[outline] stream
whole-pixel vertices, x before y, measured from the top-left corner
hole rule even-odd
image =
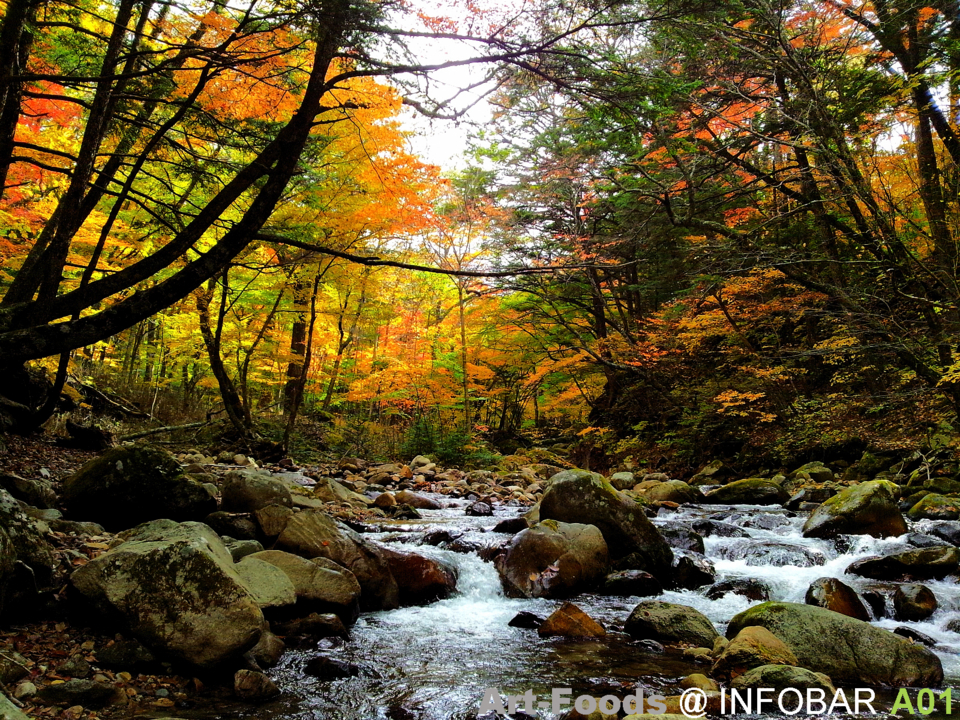
[[[443,529],[462,532],[458,544],[477,547],[500,544],[510,536],[489,532],[496,523],[527,508],[498,508],[494,517],[466,517],[462,508],[467,502],[432,496],[449,506],[442,510],[422,510],[423,520],[381,523],[369,537],[387,543],[402,543],[425,555],[443,559],[458,569],[458,591],[454,597],[425,606],[362,614],[346,641],[323,640],[318,650],[290,650],[270,673],[284,693],[278,701],[239,713],[235,717],[316,720],[476,720],[484,689],[492,687],[514,695],[531,689],[538,701],[549,700],[552,687],[572,688],[572,699],[581,694],[626,696],[640,686],[648,693],[679,694],[682,677],[709,669],[677,654],[652,652],[619,631],[635,605],[646,598],[579,595],[573,601],[613,633],[600,640],[540,639],[536,631],[509,627],[507,622],[524,609],[546,618],[561,601],[504,598],[494,566],[474,553],[457,552],[421,543],[427,533]],[[822,577],[838,577],[859,591],[876,582],[843,573],[855,559],[911,548],[905,537],[880,540],[867,536],[846,536],[833,540],[805,539],[799,533],[808,513],[792,513],[777,507],[727,506],[689,506],[676,511],[662,510],[654,524],[685,524],[708,518],[723,520],[746,531],[747,537],[705,537],[706,556],[716,564],[717,582],[749,577],[766,583],[772,600],[802,603],[810,582]],[[906,625],[933,638],[945,672],[945,687],[960,681],[960,635],[945,629],[946,622],[960,614],[960,585],[949,580],[924,582],[939,598],[939,610],[927,621],[908,623],[886,618],[874,622],[887,630]],[[731,592],[715,600],[708,599],[703,588],[697,591],[668,591],[656,599],[692,606],[706,615],[722,634],[732,616],[757,603]],[[355,663],[364,670],[360,677],[321,682],[301,672],[306,660],[320,653]],[[925,521],[910,523],[912,531],[923,533]],[[537,719],[555,720],[556,716],[540,709]]]

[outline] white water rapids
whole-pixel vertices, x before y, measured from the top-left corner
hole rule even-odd
[[[675,655],[654,654],[617,632],[602,640],[578,641],[539,638],[535,631],[508,627],[508,621],[522,609],[546,617],[560,601],[504,598],[494,566],[473,554],[464,554],[417,543],[427,531],[444,528],[462,531],[467,542],[486,547],[510,538],[489,532],[496,522],[519,511],[508,507],[492,518],[466,518],[458,507],[423,512],[424,520],[383,526],[384,532],[368,536],[384,542],[403,542],[418,552],[445,560],[458,568],[458,592],[454,597],[426,606],[363,614],[344,643],[323,641],[317,651],[289,651],[273,674],[284,693],[284,699],[242,717],[335,720],[475,720],[484,688],[495,687],[506,693],[521,693],[531,688],[538,700],[549,699],[552,687],[572,687],[574,697],[583,693],[624,696],[639,686],[650,692],[677,694],[681,677],[707,669]],[[859,590],[876,583],[844,573],[853,561],[871,555],[881,555],[911,547],[904,538],[883,540],[854,535],[838,541],[804,539],[799,532],[807,513],[790,513],[778,508],[701,506],[665,514],[654,523],[685,524],[705,518],[720,518],[747,531],[749,537],[706,537],[706,556],[716,564],[717,582],[748,577],[767,584],[771,600],[803,603],[809,584],[821,577],[836,577]],[[906,625],[933,638],[950,686],[960,679],[960,635],[946,629],[947,621],[960,616],[960,587],[952,580],[924,582],[937,596],[940,608],[929,620],[913,624],[884,618],[875,623],[890,630]],[[731,592],[715,600],[708,599],[703,588],[697,591],[667,592],[657,599],[692,606],[705,614],[722,633],[732,616],[757,603]],[[612,598],[588,594],[573,598],[574,602],[613,631],[619,631],[634,606],[643,598]],[[300,672],[306,659],[320,653],[358,664],[365,672],[359,677],[323,683]],[[540,720],[554,720],[549,712],[540,711]],[[923,532],[923,522],[910,529]]]

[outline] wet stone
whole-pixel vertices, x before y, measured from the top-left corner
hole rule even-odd
[[[361,673],[361,669],[358,665],[325,656],[317,656],[307,661],[304,670],[306,674],[321,680],[333,680],[359,676]]]
[[[537,629],[544,622],[543,618],[529,611],[521,611],[509,621],[508,626],[525,629]]]

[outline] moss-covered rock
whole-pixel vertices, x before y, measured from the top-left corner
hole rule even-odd
[[[729,643],[716,660],[711,673],[715,678],[734,679],[752,668],[767,665],[788,665],[793,666],[797,664],[797,658],[787,645],[764,627],[752,626],[743,629]]]
[[[546,520],[517,534],[510,542],[505,552],[497,558],[496,565],[505,593],[511,597],[542,597],[557,598],[570,597],[578,593],[596,588],[603,581],[608,565],[607,545],[599,529],[591,525]]]
[[[739,504],[754,505],[779,505],[789,500],[789,495],[780,484],[773,480],[764,478],[745,478],[720,487],[707,493],[701,501],[710,504],[726,504],[735,505]]]
[[[635,607],[625,624],[624,631],[636,639],[648,639],[667,644],[685,643],[700,647],[712,648],[719,634],[707,617],[692,607],[660,601],[643,601]]]
[[[907,532],[907,526],[897,504],[898,486],[887,481],[869,481],[846,489],[826,501],[813,511],[803,527],[804,537],[830,538],[840,534],[862,534],[880,537],[900,536]]]
[[[325,558],[315,558],[311,560],[279,550],[267,550],[253,554],[250,558],[269,563],[283,572],[291,582],[297,599],[299,614],[305,615],[311,612],[330,613],[338,615],[344,623],[349,624],[355,621],[359,613],[360,584],[350,571],[334,562]]]
[[[71,574],[71,583],[101,614],[129,632],[154,652],[166,658],[201,669],[212,669],[235,660],[257,643],[264,628],[264,619],[258,604],[234,569],[231,556],[219,537],[205,524],[190,522],[180,524],[167,520],[158,520],[143,525],[125,534],[125,542],[91,561]]]
[[[880,557],[869,557],[853,562],[845,572],[877,580],[899,580],[907,577],[939,579],[956,572],[960,567],[960,551],[956,547],[943,545],[910,550]]]
[[[643,494],[647,500],[655,502],[675,502],[679,504],[690,504],[703,502],[704,495],[698,489],[678,480],[670,480],[663,482],[659,482],[645,490]]]
[[[336,521],[330,516],[319,510],[304,510],[291,515],[274,547],[310,559],[318,557],[324,557],[350,570],[356,578],[362,590],[360,605],[363,610],[393,609],[399,606],[399,589],[379,546],[363,538],[357,533]]]
[[[271,610],[288,607],[294,605],[297,599],[293,584],[287,576],[281,569],[261,560],[247,556],[237,563],[234,568],[241,579],[244,585],[257,602],[261,610]]]
[[[85,464],[63,483],[62,499],[71,514],[82,520],[96,522],[113,531],[130,528],[153,519],[168,519],[176,521],[201,520],[217,509],[215,500],[200,483],[185,476],[180,465],[172,455],[164,450],[145,446],[114,448]]]
[[[960,519],[960,499],[934,493],[930,493],[923,496],[907,513],[907,517],[913,520],[925,519],[946,520],[955,520]]]
[[[943,670],[939,659],[933,652],[893,633],[865,622],[818,607],[793,603],[767,602],[753,607],[735,616],[727,627],[727,637],[734,637],[747,626],[763,626],[784,642],[797,657],[799,666],[828,675],[834,682],[880,686],[935,687],[943,680]]]
[[[772,688],[777,693],[789,688],[795,688],[799,690],[812,689],[819,689],[824,690],[829,698],[836,692],[830,677],[825,674],[798,667],[775,664],[756,667],[749,670],[735,679],[731,686],[736,689],[761,688]],[[791,700],[795,701],[796,695],[786,697],[784,701],[785,707],[790,707]]]
[[[292,507],[291,492],[282,481],[268,475],[253,471],[230,471],[225,477],[221,489],[221,506],[224,511],[236,513],[253,513],[265,507],[273,505]]]
[[[673,556],[670,548],[647,517],[642,506],[617,491],[600,475],[580,470],[565,470],[552,477],[550,487],[544,495],[539,506],[539,519],[544,520],[551,519],[567,523],[581,523],[595,526],[600,530],[607,545],[611,559],[619,569],[641,569],[659,577],[669,572]]]

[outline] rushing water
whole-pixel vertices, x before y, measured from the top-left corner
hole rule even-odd
[[[243,717],[333,720],[474,720],[485,688],[494,687],[506,693],[521,693],[530,688],[538,700],[549,699],[551,687],[571,687],[573,698],[580,694],[625,696],[639,687],[664,694],[677,694],[681,677],[706,668],[674,654],[654,654],[618,631],[640,598],[614,598],[581,594],[573,601],[613,632],[605,639],[585,641],[540,638],[535,631],[508,627],[509,620],[523,609],[546,617],[560,602],[551,600],[504,598],[494,566],[476,556],[419,544],[425,534],[443,527],[463,532],[460,544],[482,548],[505,541],[509,536],[489,532],[496,522],[518,511],[503,508],[494,519],[465,517],[460,502],[440,511],[422,511],[425,520],[384,524],[373,539],[415,545],[418,552],[442,559],[458,568],[458,591],[454,597],[427,606],[364,614],[352,629],[349,641],[323,641],[317,650],[290,650],[271,674],[285,694],[278,702],[244,713]],[[844,574],[845,568],[860,558],[909,548],[906,540],[853,536],[836,541],[803,538],[800,532],[805,516],[771,507],[688,507],[653,520],[658,524],[685,524],[705,518],[722,519],[745,530],[746,537],[706,537],[705,554],[715,563],[718,581],[742,578],[759,579],[768,586],[771,600],[802,603],[809,584],[820,577],[837,577],[859,590],[876,582]],[[939,610],[927,621],[912,624],[883,618],[875,623],[890,630],[905,625],[934,638],[950,686],[960,679],[960,635],[946,630],[946,622],[960,614],[960,588],[954,581],[926,581],[939,600]],[[692,606],[704,613],[722,633],[732,616],[756,603],[732,592],[712,601],[702,590],[667,592],[658,599]],[[321,682],[301,672],[307,659],[319,653],[355,663],[364,670],[359,677]],[[554,719],[550,712],[540,711],[539,719]],[[922,532],[923,522],[912,528]]]

